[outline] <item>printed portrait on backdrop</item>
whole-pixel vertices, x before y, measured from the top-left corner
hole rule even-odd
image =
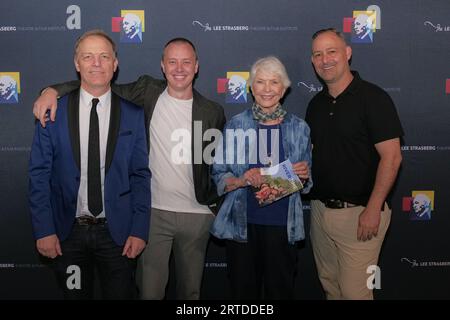
[[[2,75],[0,72],[0,103],[3,104],[10,104],[17,103],[18,101],[18,84],[16,80],[10,75]]]
[[[247,101],[247,94],[246,90],[247,86],[247,81],[242,76],[238,75],[232,75],[229,79],[228,81],[226,99],[226,103],[246,103]]]
[[[142,22],[139,16],[133,13],[127,13],[123,18],[120,42],[127,43],[142,43]]]
[[[415,195],[412,201],[411,220],[431,220],[432,203],[431,199],[425,194],[420,193],[416,195]]]
[[[372,43],[373,41],[374,19],[375,15],[370,15],[365,12],[357,14],[354,18],[352,32],[352,43]]]

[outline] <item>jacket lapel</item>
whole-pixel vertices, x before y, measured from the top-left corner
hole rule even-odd
[[[203,135],[206,125],[207,125],[206,120],[207,113],[205,109],[199,102],[199,94],[194,89],[193,94],[192,114],[191,135],[191,157],[193,173],[193,178],[195,186],[203,184],[202,179],[204,179],[203,174],[202,175],[204,165],[203,164],[202,158],[198,159],[195,158],[196,153],[203,157]],[[195,187],[196,199],[202,198],[197,193],[201,189]],[[200,121],[200,128],[195,126],[195,121]]]
[[[80,144],[79,121],[79,102],[80,90],[78,89],[70,93],[68,99],[68,113],[67,111],[68,119],[69,135],[72,148],[72,152],[77,166],[80,171]]]
[[[106,153],[105,166],[105,175],[108,171],[112,162],[117,140],[120,127],[121,110],[120,107],[120,100],[119,96],[112,92],[111,95],[111,104],[110,119],[108,136]]]
[[[163,84],[163,85],[153,90],[147,90],[150,92],[146,97],[146,102],[149,101],[144,106],[145,118],[146,136],[148,140],[149,138],[150,124],[157,101],[162,93],[165,89],[166,87],[166,83]],[[149,152],[150,145],[150,141],[148,141],[148,150]]]

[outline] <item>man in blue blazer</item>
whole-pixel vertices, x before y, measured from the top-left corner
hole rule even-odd
[[[100,30],[92,30],[81,36],[75,46],[75,66],[80,75],[81,82],[79,89],[61,98],[58,103],[58,120],[49,124],[44,128],[37,122],[31,153],[29,172],[30,181],[29,196],[33,229],[38,251],[43,255],[54,260],[53,266],[66,299],[93,299],[93,276],[97,268],[104,299],[132,299],[136,297],[136,285],[135,278],[136,258],[144,248],[148,237],[150,214],[150,172],[148,168],[148,151],[143,110],[111,92],[110,83],[118,64],[114,43],[110,37]]]
[[[164,47],[160,66],[167,80],[159,80],[145,74],[132,84],[112,85],[112,91],[122,97],[142,106],[145,112],[150,148],[150,168],[152,172],[152,209],[149,241],[139,261],[137,274],[142,299],[164,299],[170,275],[169,263],[171,255],[175,262],[176,294],[176,299],[189,300],[199,299],[210,227],[214,219],[212,212],[218,213],[221,201],[211,177],[210,163],[201,155],[210,153],[209,142],[203,140],[204,134],[212,129],[221,131],[225,122],[224,110],[220,105],[206,98],[194,89],[193,82],[199,67],[196,48],[192,42],[184,38],[172,38]],[[34,110],[36,117],[40,119],[42,125],[46,126],[46,110],[50,108],[50,119],[54,121],[57,108],[57,95],[66,95],[80,86],[78,80],[48,87],[35,103]],[[191,151],[191,161],[176,163],[172,157],[173,148],[179,143],[170,139],[172,132],[179,132],[178,129],[189,133],[193,140],[185,139],[184,147]],[[194,155],[201,151],[199,159]]]

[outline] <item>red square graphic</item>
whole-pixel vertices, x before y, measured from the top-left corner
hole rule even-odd
[[[450,94],[450,79],[446,79],[446,94]]]
[[[120,32],[121,30],[121,26],[123,18],[124,17],[112,17],[112,22],[111,20],[112,26],[112,32]]]
[[[412,197],[403,197],[402,206],[402,211],[405,211],[410,212],[411,210],[411,206],[413,199]]]
[[[352,26],[354,19],[355,18],[347,17],[345,18],[343,18],[343,32],[346,33],[351,33],[352,31]]]
[[[221,78],[217,79],[217,93],[225,93],[227,91],[227,87],[228,79],[226,78]]]

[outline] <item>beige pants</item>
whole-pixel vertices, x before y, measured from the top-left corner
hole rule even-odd
[[[322,201],[314,200],[311,203],[311,239],[314,256],[320,281],[325,291],[327,299],[346,299],[359,300],[364,299],[373,300],[373,291],[367,287],[367,280],[372,273],[367,273],[368,266],[377,264],[380,251],[385,235],[390,223],[391,211],[385,203],[385,209],[381,214],[381,219],[377,236],[367,241],[357,241],[357,230],[360,213],[365,209],[361,206],[341,209],[334,209],[326,208]]]

